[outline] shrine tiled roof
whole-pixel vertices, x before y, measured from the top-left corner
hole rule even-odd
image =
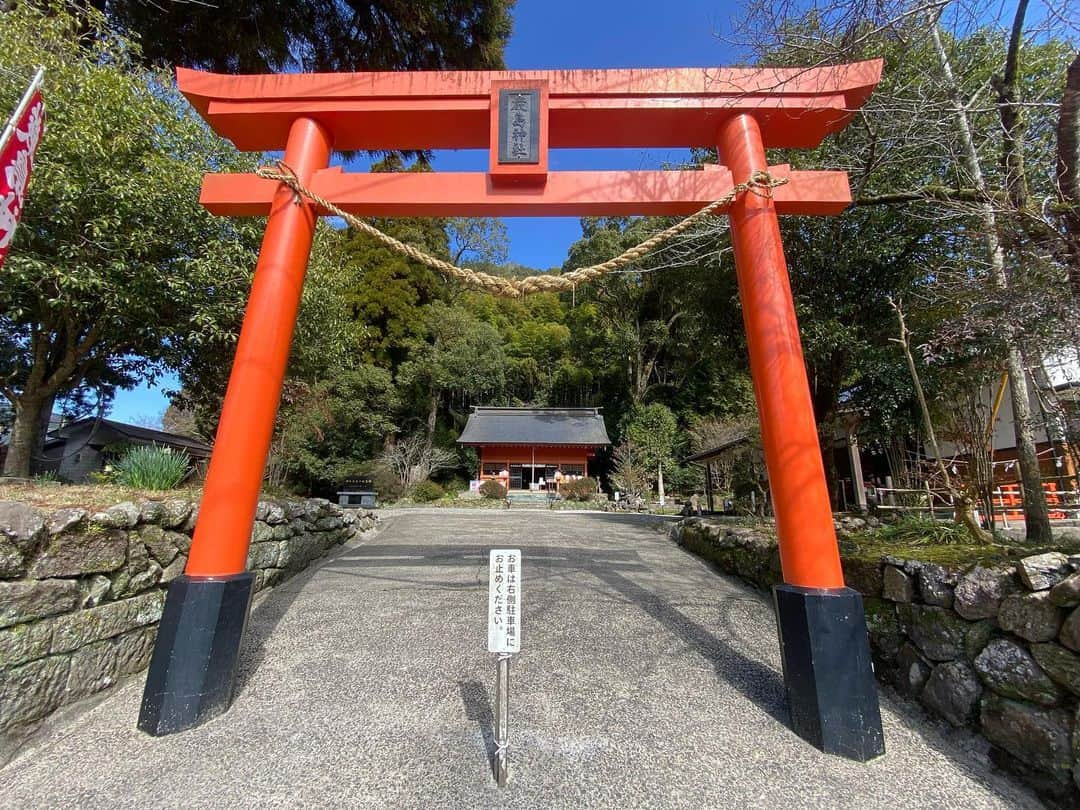
[[[475,407],[457,443],[465,445],[496,444],[564,445],[606,446],[610,444],[603,418],[598,408],[543,408]]]

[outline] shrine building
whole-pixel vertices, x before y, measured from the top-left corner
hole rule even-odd
[[[557,481],[589,475],[589,464],[599,448],[611,445],[599,408],[475,407],[458,441],[460,445],[477,448],[481,480],[497,479],[511,490],[534,490],[551,487]]]

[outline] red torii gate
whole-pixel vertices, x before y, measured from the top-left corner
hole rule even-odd
[[[366,216],[687,215],[722,197],[761,170],[790,181],[766,194],[743,192],[728,206],[736,267],[785,581],[775,592],[785,680],[795,732],[828,751],[863,760],[884,752],[861,598],[844,585],[777,214],[838,214],[852,201],[845,171],[797,171],[767,164],[766,147],[810,148],[847,124],[880,79],[881,61],[806,69],[684,69],[362,73],[229,76],[179,69],[178,87],[213,128],[242,150],[280,150],[302,184],[347,212]],[[156,736],[191,727],[229,707],[236,661],[252,593],[252,575],[245,572],[249,541],[317,217],[324,213],[279,182],[250,175],[209,174],[200,200],[213,214],[269,217],[227,391],[186,572],[171,583],[146,686],[138,727]],[[682,171],[548,171],[548,149],[583,147],[717,147],[722,165]],[[488,148],[488,172],[351,174],[328,166],[332,150],[421,150]]]

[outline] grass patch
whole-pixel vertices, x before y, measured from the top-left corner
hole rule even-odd
[[[1080,553],[1080,539],[1074,535],[1058,540],[1048,546],[1030,546],[1000,534],[993,544],[973,544],[967,531],[950,522],[935,521],[922,516],[907,518],[878,528],[840,538],[841,556],[853,559],[876,561],[886,556],[925,561],[949,567],[967,567],[975,564],[988,565],[1010,561],[1049,551],[1060,551],[1067,554]]]

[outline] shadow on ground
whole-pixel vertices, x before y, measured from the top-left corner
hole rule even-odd
[[[626,575],[632,573],[649,575],[651,570],[637,551],[602,548],[582,549],[516,544],[529,564],[533,582],[568,572],[588,573],[629,604],[633,604],[693,648],[713,665],[717,677],[740,692],[775,720],[789,727],[782,680],[774,669],[744,654],[663,598]],[[469,544],[453,545],[364,544],[340,549],[317,565],[277,587],[253,612],[237,685],[238,693],[247,686],[263,659],[266,641],[316,574],[346,576],[429,589],[457,590],[482,588],[482,582],[448,578],[412,577],[401,573],[408,570],[467,569],[486,567],[490,545]],[[462,696],[469,712],[482,714],[483,706],[474,688],[462,686]],[[594,515],[597,520],[642,526],[642,519],[631,516]],[[486,712],[491,714],[489,701]]]

